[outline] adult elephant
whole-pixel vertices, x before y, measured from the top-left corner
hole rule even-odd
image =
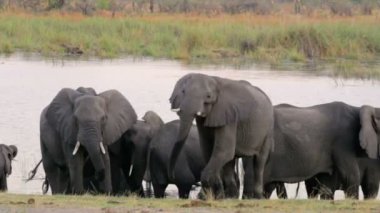
[[[306,188],[307,192],[309,198],[317,198],[318,195],[320,195],[322,199],[334,199],[334,194],[336,190],[342,190],[346,191],[348,190],[343,183],[344,183],[344,180],[338,172],[334,171],[333,174],[321,173],[305,181]],[[371,159],[363,157],[357,159],[358,164],[360,172],[360,185],[362,189],[363,193],[364,199],[375,199],[378,195],[380,180],[380,160],[376,159]]]
[[[16,146],[12,145],[10,145],[0,144],[0,191],[7,191],[8,188],[7,183],[7,178],[12,172],[12,163],[11,165],[12,160],[16,157],[18,150]]]
[[[176,111],[180,118],[180,125],[178,135],[170,157],[169,172],[172,177],[175,175],[175,166],[179,155],[191,129],[194,118],[195,118],[200,137],[201,149],[207,164],[203,170],[201,176],[202,188],[203,192],[211,191],[216,198],[221,198],[225,195],[229,197],[235,197],[237,190],[234,169],[235,163],[234,158],[237,156],[255,156],[254,160],[255,181],[251,184],[255,187],[250,197],[262,198],[263,182],[263,169],[269,153],[273,146],[272,133],[273,135],[273,110],[271,102],[264,92],[245,81],[237,81],[213,76],[209,76],[202,74],[188,74],[181,78],[176,84],[170,99],[172,111]],[[222,170],[224,171],[225,181],[225,191],[220,176]]]
[[[112,184],[114,189],[114,193],[123,194],[126,192],[136,194],[143,197],[144,193],[142,182],[147,169],[148,147],[153,137],[164,124],[162,120],[158,114],[152,111],[148,111],[144,115],[141,120],[139,120],[127,131],[123,135],[119,141],[109,146],[112,168]],[[126,182],[125,186],[120,184]]]
[[[274,107],[275,119],[275,150],[271,155],[265,169],[264,179],[266,191],[273,191],[273,183],[283,182],[292,183],[300,182],[308,179],[319,173],[325,173],[332,174],[334,169],[342,177],[343,185],[346,190],[346,196],[353,198],[358,198],[358,190],[360,182],[360,170],[356,157],[363,157],[378,158],[379,154],[379,135],[375,132],[379,130],[380,110],[369,106],[356,107],[340,102],[334,102],[308,107],[297,107],[286,104],[279,105]],[[254,188],[250,185],[245,183],[243,194],[244,195],[250,192]],[[253,174],[246,174],[246,178],[253,178]]]
[[[40,126],[40,133],[41,149],[44,169],[53,194],[62,193],[72,193],[79,194],[84,192],[83,187],[83,169],[86,157],[89,157],[96,171],[95,175],[100,184],[100,192],[111,193],[112,189],[111,182],[110,161],[108,153],[108,146],[120,139],[123,134],[136,122],[137,118],[136,113],[126,98],[119,92],[115,90],[109,90],[97,95],[93,89],[79,88],[76,90],[65,88],[59,92],[48,106],[43,111],[41,115]]]

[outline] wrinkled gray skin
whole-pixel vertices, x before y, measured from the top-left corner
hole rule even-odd
[[[305,181],[306,188],[307,192],[309,198],[317,198],[318,195],[321,195],[321,199],[327,199],[334,200],[334,194],[336,190],[341,190],[348,191],[344,186],[344,181],[338,173],[334,170],[332,176],[326,173],[322,173],[318,174],[312,178]],[[364,199],[375,199],[378,195],[380,179],[380,160],[376,159],[362,158],[358,158],[357,161],[359,166],[360,172],[360,185],[362,188]]]
[[[80,87],[76,90],[65,88],[61,90],[47,107],[43,111],[41,115],[40,126],[40,133],[41,149],[44,169],[53,194],[69,193],[80,194],[84,192],[83,183],[83,169],[86,157],[90,159],[95,169],[95,177],[100,182],[99,192],[112,193],[110,162],[108,151],[108,146],[118,140],[137,120],[135,111],[127,100],[122,94],[115,90],[110,90],[97,94],[93,89]],[[103,149],[101,146],[101,141],[103,144]],[[74,147],[78,147],[77,151]]]
[[[166,189],[169,184],[174,184],[177,186],[180,198],[187,199],[193,186],[196,186],[200,180],[201,172],[206,165],[206,162],[203,157],[199,140],[199,135],[196,126],[192,126],[183,148],[179,155],[175,169],[174,179],[171,179],[168,175],[168,169],[170,157],[170,152],[167,150],[172,150],[177,137],[180,125],[180,120],[175,120],[165,124],[153,138],[150,144],[148,158],[152,184],[154,189],[154,194],[156,198],[164,198]],[[238,181],[237,176],[235,181]]]
[[[369,157],[375,159],[379,158],[379,144],[380,110],[369,106],[354,107],[341,102],[330,103],[301,108],[285,104],[279,105],[274,107],[275,117],[275,148],[269,159],[264,175],[265,191],[271,193],[274,187],[273,183],[283,182],[290,183],[300,182],[308,179],[319,173],[325,173],[332,174],[335,167],[337,172],[343,179],[343,187],[346,188],[346,196],[352,198],[358,198],[358,192],[360,181],[360,172],[356,157]],[[243,194],[248,193],[253,187],[245,183]],[[246,173],[244,178],[249,178],[254,175]]]
[[[180,120],[179,132],[174,146],[171,152],[169,167],[169,174],[174,180],[175,172],[175,168],[179,155],[192,127],[192,123],[195,117],[200,138],[201,149],[204,157],[207,163],[201,174],[202,191],[205,193],[211,191],[215,198],[232,197],[236,197],[237,187],[234,171],[235,161],[235,157],[246,156],[255,156],[254,161],[254,167],[255,181],[251,179],[254,189],[248,197],[263,198],[263,169],[269,153],[273,146],[273,141],[272,137],[273,129],[273,108],[270,100],[260,89],[251,85],[245,81],[238,81],[200,74],[188,74],[178,80],[176,84],[170,99],[172,110],[178,113]],[[224,178],[224,187],[220,176],[222,169]]]
[[[12,168],[11,161],[16,157],[17,153],[17,147],[13,145],[9,145],[9,146],[4,144],[0,144],[0,191],[7,191],[7,178],[12,172]]]
[[[150,142],[155,134],[161,127],[164,124],[159,115],[152,111],[147,111],[142,119],[137,121],[122,137],[119,141],[113,144],[109,147],[110,151],[112,172],[112,185],[116,194],[133,193],[143,197],[144,193],[142,183],[147,167],[148,149]],[[126,188],[121,184],[126,180]]]

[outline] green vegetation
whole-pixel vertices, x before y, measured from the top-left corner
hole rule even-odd
[[[3,211],[7,209],[12,212],[21,212],[32,208],[39,212],[48,212],[52,209],[70,209],[70,212],[81,212],[85,209],[91,209],[91,211],[98,212],[97,210],[104,212],[158,212],[188,212],[192,211],[213,212],[251,212],[255,211],[262,212],[378,212],[380,209],[380,204],[377,200],[367,201],[357,201],[353,200],[333,201],[301,200],[234,200],[212,201],[187,200],[169,199],[145,199],[133,197],[115,197],[93,196],[86,195],[84,196],[49,196],[27,195],[1,194],[0,199],[0,209]]]
[[[373,16],[368,16],[337,18],[332,17],[322,18],[308,18],[289,15],[285,16],[257,16],[248,14],[242,15],[222,15],[211,17],[199,15],[166,15],[162,14],[135,16],[126,16],[115,18],[104,17],[100,16],[90,17],[74,14],[67,16],[52,14],[41,16],[26,14],[15,15],[6,13],[0,16],[0,54],[10,54],[16,52],[37,53],[49,57],[59,57],[76,54],[78,50],[83,52],[83,57],[115,58],[127,55],[159,58],[178,59],[190,63],[204,62],[217,64],[221,62],[229,64],[256,63],[265,63],[276,66],[285,62],[304,63],[325,61],[339,75],[353,73],[358,77],[367,77],[380,76],[379,66],[372,66],[370,62],[378,60],[380,55],[380,30],[377,18]]]

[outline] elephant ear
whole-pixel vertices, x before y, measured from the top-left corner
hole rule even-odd
[[[106,112],[107,118],[106,123],[104,129],[103,138],[103,142],[109,145],[117,140],[129,129],[130,129],[137,120],[137,116],[133,108],[127,99],[119,92],[115,90],[108,90],[98,95],[105,99],[106,105]]]
[[[242,82],[236,82],[223,85],[219,90],[217,99],[215,103],[212,107],[211,112],[206,117],[204,125],[210,127],[218,127],[223,126],[228,124],[246,120],[250,118],[252,113],[252,108],[255,107],[255,101],[252,97],[250,90],[251,86],[246,83]]]
[[[74,115],[74,103],[76,99],[83,94],[75,90],[69,88],[65,88],[58,92],[58,93],[49,105],[46,113],[46,117],[48,122],[57,132],[64,141],[70,143],[75,143],[76,139],[76,127]]]
[[[380,121],[380,113],[376,113],[376,109],[370,106],[362,106],[360,110],[360,115],[361,129],[359,135],[360,144],[362,148],[366,150],[366,152],[370,158],[375,159],[377,159],[380,155],[379,148],[380,150],[380,145],[379,143],[377,134],[380,130],[380,125],[379,127]]]

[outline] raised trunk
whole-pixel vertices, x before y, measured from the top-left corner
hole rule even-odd
[[[170,178],[174,180],[174,172],[176,163],[180,153],[187,138],[190,130],[192,126],[192,122],[194,118],[193,116],[181,116],[180,119],[180,125],[176,143],[175,143],[170,156],[169,173]]]

